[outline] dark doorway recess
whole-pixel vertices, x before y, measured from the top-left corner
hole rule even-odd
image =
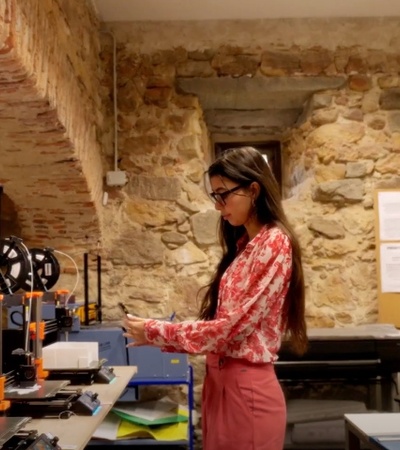
[[[256,149],[266,158],[271,169],[278,183],[281,193],[282,191],[282,177],[281,154],[281,149],[280,142],[276,140],[271,140],[273,141],[259,142],[244,141],[236,142],[223,142],[215,143],[214,146],[215,156],[219,155],[227,149],[248,146],[252,147]]]

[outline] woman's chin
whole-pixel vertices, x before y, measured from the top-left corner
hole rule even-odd
[[[228,221],[230,225],[235,227],[243,225],[243,223],[238,222],[238,221],[231,218],[226,218],[228,219],[224,219]]]

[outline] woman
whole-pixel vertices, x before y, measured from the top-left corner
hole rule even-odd
[[[156,345],[167,351],[206,354],[206,374],[203,387],[202,408],[203,450],[279,450],[283,449],[286,421],[286,408],[284,396],[275,374],[274,366],[283,336],[288,338],[299,355],[306,350],[307,342],[305,319],[304,283],[299,244],[284,214],[278,186],[267,163],[258,151],[248,146],[225,151],[209,168],[207,172],[212,190],[210,195],[221,215],[220,233],[223,255],[203,300],[198,320],[175,323],[129,316],[124,320],[125,336],[134,340],[129,346]]]

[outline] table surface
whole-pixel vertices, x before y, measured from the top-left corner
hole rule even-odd
[[[361,433],[369,437],[372,436],[390,436],[398,434],[398,432],[400,437],[400,413],[361,413],[357,414],[345,414],[345,420],[347,421]]]
[[[98,397],[101,403],[101,407],[97,413],[93,416],[82,416],[74,415],[67,419],[50,418],[44,419],[34,419],[26,424],[25,429],[29,429],[36,430],[40,433],[48,433],[59,438],[59,446],[64,450],[83,450],[97,428],[126,388],[131,379],[137,371],[136,366],[118,366],[113,368],[116,376],[113,382],[106,384],[95,384],[88,386],[78,386],[85,391],[90,391],[98,393]]]
[[[400,450],[400,413],[363,413],[359,414],[345,414],[345,419],[346,429],[358,439],[366,444],[368,448],[376,450]],[[354,448],[360,448],[359,444]],[[345,448],[352,448],[351,443],[350,446]]]
[[[350,339],[354,340],[361,339],[400,339],[400,331],[392,324],[367,324],[365,325],[361,325],[349,327],[321,328],[310,328],[306,331],[310,340],[316,340],[323,339],[321,340],[331,339],[335,340],[346,339]]]

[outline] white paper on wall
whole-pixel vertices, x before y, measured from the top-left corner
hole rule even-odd
[[[400,241],[400,192],[394,191],[383,191],[378,193],[378,205],[379,227],[379,238],[381,241],[398,240]]]
[[[394,243],[385,243],[380,245],[380,254],[381,276],[381,288],[382,292],[400,293],[400,244]]]

